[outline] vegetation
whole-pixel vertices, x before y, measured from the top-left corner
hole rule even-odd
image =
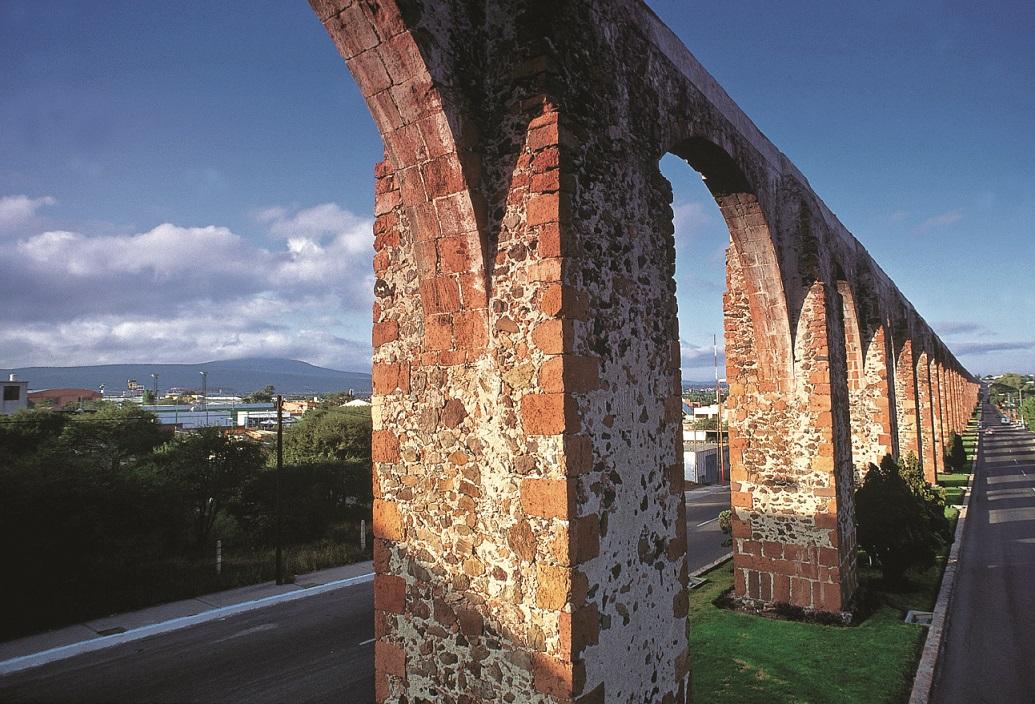
[[[945,466],[954,472],[962,472],[967,458],[962,436],[952,431],[950,439],[949,448],[944,457],[944,462]]]
[[[1023,399],[1020,411],[1022,419],[1024,420],[1026,427],[1030,429],[1035,428],[1035,396]]]
[[[886,456],[879,467],[872,465],[856,495],[856,515],[858,526],[858,543],[881,568],[885,582],[891,587],[900,586],[907,570],[913,568],[926,569],[932,565],[936,555],[952,538],[951,527],[945,516],[944,501],[938,489],[927,486],[914,456],[907,456],[902,467],[890,456]]]
[[[768,704],[772,702],[808,702],[812,704],[854,704],[897,703],[907,701],[924,636],[924,627],[902,623],[907,609],[932,609],[940,578],[940,565],[914,574],[896,592],[882,590],[883,585],[876,570],[860,569],[861,590],[869,595],[873,612],[858,625],[847,627],[773,619],[717,608],[712,602],[732,586],[732,563],[727,563],[706,574],[708,583],[690,593],[690,618],[693,700],[721,704]]]
[[[1030,398],[1035,396],[1035,377],[1016,373],[1006,373],[989,385],[989,401],[995,406],[1004,411],[1009,410],[1017,410],[1031,427],[1031,420],[1035,420],[1035,403],[1029,403]],[[1024,408],[1029,408],[1026,416]],[[1020,400],[1020,408],[1017,407]]]
[[[104,405],[96,413],[68,414],[42,410],[22,411],[0,423],[0,546],[7,578],[0,589],[0,639],[110,613],[268,579],[272,576],[277,474],[269,450],[249,440],[238,440],[212,428],[173,437],[157,425],[154,416],[134,406]],[[279,479],[288,569],[314,569],[359,559],[358,521],[370,517],[370,409],[326,411],[285,431],[286,463]],[[221,575],[214,573],[214,540],[221,539],[225,563]]]
[[[241,401],[248,403],[267,403],[272,402],[275,392],[274,386],[268,384],[263,389],[255,391],[250,394],[243,397]]]

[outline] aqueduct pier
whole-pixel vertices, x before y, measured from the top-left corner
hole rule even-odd
[[[856,585],[853,492],[863,468],[887,454],[916,453],[932,481],[951,432],[961,432],[978,396],[975,382],[859,243],[825,206],[791,162],[770,142],[641,0],[378,0],[310,0],[360,88],[385,142],[385,159],[376,169],[373,341],[376,694],[380,702],[681,702],[688,698],[686,529],[682,488],[680,379],[671,188],[658,169],[659,158],[672,152],[703,176],[730,230],[725,311],[736,592],[741,598],[837,613],[848,608]]]

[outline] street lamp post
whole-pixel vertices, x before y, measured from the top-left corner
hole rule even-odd
[[[205,415],[205,427],[208,427],[207,391],[207,371],[203,370],[199,372],[202,377],[202,402]]]
[[[284,566],[282,550],[282,517],[281,494],[281,478],[283,471],[283,397],[279,394],[276,398],[277,418],[277,424],[276,447],[277,459],[275,479],[275,565],[276,581],[278,585],[284,583]]]

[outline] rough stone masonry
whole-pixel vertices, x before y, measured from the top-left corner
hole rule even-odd
[[[640,0],[310,0],[367,101],[386,146],[376,171],[373,337],[376,695],[379,702],[684,702],[688,697],[686,522],[682,489],[680,384],[671,187],[658,171],[659,158],[673,152],[704,177],[730,230],[725,299],[736,592],[748,602],[783,602],[835,614],[848,608],[855,586],[853,489],[860,471],[887,453],[917,452],[932,479],[949,432],[961,429],[977,396],[973,381],[875,263],[812,191],[804,177],[759,131],[676,38]]]

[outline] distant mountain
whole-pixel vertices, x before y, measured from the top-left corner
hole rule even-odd
[[[214,361],[197,364],[122,364],[68,367],[31,367],[0,370],[3,380],[12,372],[20,379],[28,381],[30,390],[66,387],[96,389],[103,383],[106,395],[117,396],[127,389],[127,380],[134,379],[146,389],[153,387],[152,373],[158,374],[158,385],[160,392],[174,387],[200,390],[202,383],[201,371],[207,372],[207,387],[210,395],[223,393],[245,395],[272,383],[278,393],[291,394],[313,394],[353,390],[359,394],[370,394],[372,377],[367,373],[343,371],[323,368],[300,361],[278,358],[244,358]]]
[[[684,392],[694,389],[714,389],[716,382],[713,380],[700,381],[690,380],[682,380],[682,388]],[[720,381],[720,386],[723,390],[727,389],[727,383],[724,381]]]

